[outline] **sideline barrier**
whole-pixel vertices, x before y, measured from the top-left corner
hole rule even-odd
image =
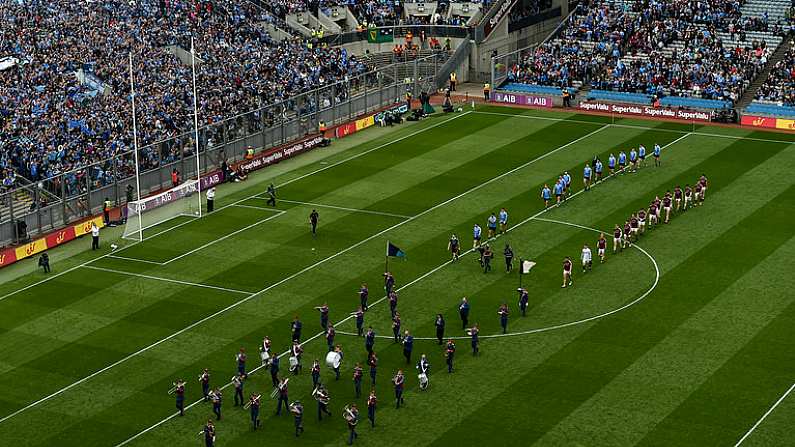
[[[491,98],[491,102],[502,104],[517,105],[524,105],[529,106],[550,108],[553,107],[553,98],[546,96],[541,96],[497,91],[492,93]]]
[[[775,129],[787,130],[791,131],[795,130],[795,119],[786,119],[771,117],[767,117],[752,115],[743,115],[741,118],[741,124],[745,126],[757,127]]]
[[[73,240],[91,232],[93,222],[100,228],[105,226],[103,217],[95,217],[90,219],[49,234],[45,236],[31,241],[25,244],[0,251],[0,268],[7,266]]]
[[[647,106],[624,104],[616,104],[591,101],[587,101],[578,103],[577,108],[581,110],[611,113],[619,115],[623,115],[642,116],[656,118],[669,118],[690,121],[708,122],[712,119],[709,112],[693,110],[683,110],[660,107]]]

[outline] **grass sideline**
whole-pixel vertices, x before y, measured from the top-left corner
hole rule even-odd
[[[7,354],[0,364],[0,384],[10,392],[0,399],[0,419],[57,390],[62,389],[229,306],[235,306],[1,423],[0,437],[29,445],[77,444],[117,445],[154,426],[129,445],[190,445],[210,410],[198,404],[183,418],[162,421],[173,413],[173,401],[164,394],[176,376],[193,377],[206,365],[214,371],[214,383],[224,383],[234,371],[233,353],[242,345],[251,352],[266,333],[278,348],[287,347],[289,320],[299,313],[310,337],[318,328],[314,306],[329,301],[333,321],[343,320],[355,306],[357,285],[366,280],[376,292],[387,237],[409,253],[408,261],[391,263],[401,289],[400,310],[406,327],[419,336],[431,336],[434,313],[445,314],[450,335],[459,335],[455,308],[461,295],[472,296],[473,312],[485,335],[499,332],[496,309],[503,300],[512,305],[511,331],[530,331],[609,312],[639,297],[656,275],[640,252],[622,253],[577,280],[574,290],[559,290],[559,264],[564,253],[575,257],[584,241],[593,243],[593,232],[529,218],[541,211],[537,191],[556,174],[568,169],[577,184],[583,163],[593,156],[639,144],[667,144],[662,167],[617,177],[545,215],[550,219],[606,230],[655,194],[707,172],[711,180],[707,203],[643,238],[641,245],[660,263],[660,284],[644,301],[610,317],[539,334],[484,341],[481,357],[467,356],[467,343],[460,340],[456,374],[446,375],[438,347],[420,340],[416,349],[432,356],[431,391],[416,391],[416,375],[409,374],[408,408],[391,410],[388,378],[402,364],[399,346],[379,339],[379,426],[374,430],[361,426],[359,443],[371,445],[398,438],[409,444],[476,445],[499,439],[506,445],[555,445],[577,443],[592,445],[729,444],[737,442],[792,382],[791,336],[785,329],[793,322],[791,281],[783,270],[794,249],[786,214],[793,209],[792,182],[785,171],[795,156],[789,135],[498,108],[484,107],[445,124],[440,117],[420,126],[437,126],[394,143],[390,134],[334,155],[345,162],[302,178],[317,168],[311,164],[277,178],[281,196],[300,203],[283,203],[279,217],[219,240],[262,219],[256,186],[222,197],[221,204],[242,204],[124,250],[127,257],[159,262],[179,258],[163,266],[107,257],[0,301],[0,345]],[[504,237],[519,253],[540,262],[529,278],[533,298],[528,318],[517,318],[513,293],[517,278],[497,272],[484,276],[469,258],[448,266],[444,246],[452,230],[467,242],[471,224],[506,205],[514,222],[528,221]],[[270,401],[263,406],[263,431],[250,432],[247,415],[233,409],[227,392],[224,421],[218,424],[220,446],[291,440],[291,420],[270,416]],[[317,425],[305,376],[291,381],[291,397],[307,402],[306,445],[343,443],[345,431],[341,416]],[[336,383],[324,368],[322,380],[330,382],[334,410],[353,400],[350,370],[364,352],[361,340],[340,334],[337,339],[347,350],[342,381]],[[365,319],[381,334],[390,334],[388,312],[379,304]],[[322,204],[320,237],[307,235],[308,204]],[[305,365],[324,356],[325,344],[315,340],[306,345]],[[252,374],[246,389],[269,392],[269,376]],[[731,415],[716,415],[708,410],[726,405],[736,409]],[[759,426],[774,431],[786,413]],[[198,387],[189,380],[188,402],[197,398]],[[18,279],[20,284],[34,284],[36,274]],[[353,324],[346,320],[339,330],[351,333]],[[748,194],[764,184],[765,194]],[[247,292],[256,296],[236,306]],[[414,133],[400,128],[398,138]],[[3,293],[19,285],[5,283]],[[57,415],[56,428],[46,421]]]

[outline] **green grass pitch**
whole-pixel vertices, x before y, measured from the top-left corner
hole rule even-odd
[[[216,424],[218,446],[285,445],[341,445],[348,440],[341,407],[356,402],[362,411],[357,445],[512,446],[735,446],[792,446],[795,393],[787,395],[795,380],[795,277],[793,273],[795,217],[795,135],[493,107],[482,107],[387,131],[375,130],[352,137],[369,139],[292,169],[266,169],[244,184],[220,187],[215,213],[197,220],[176,219],[146,231],[143,243],[126,242],[110,256],[108,239],[99,253],[83,252],[55,262],[51,276],[38,272],[0,280],[0,444],[10,446],[203,446],[197,434],[212,413],[208,403],[193,404],[202,394],[196,378],[204,367],[211,369],[213,386],[226,385],[236,370],[234,355],[243,346],[249,354],[248,370],[260,364],[257,347],[266,334],[280,354],[288,348],[292,316],[299,315],[304,324],[304,372],[290,381],[290,399],[305,403],[305,434],[296,440],[290,415],[275,416],[269,373],[261,370],[249,376],[244,393],[263,392],[262,428],[252,432],[247,412],[232,406],[232,389],[224,388],[224,418]],[[381,298],[386,240],[407,251],[407,259],[389,260],[397,281],[403,326],[419,338],[434,337],[434,316],[441,312],[447,321],[447,336],[459,337],[454,373],[447,374],[441,347],[429,339],[415,341],[414,361],[424,352],[431,360],[430,389],[420,392],[413,363],[406,366],[400,346],[385,338],[378,338],[377,425],[372,430],[366,420],[365,401],[370,388],[366,367],[362,399],[355,399],[351,376],[354,363],[366,361],[363,339],[351,335],[359,284],[369,283],[372,307],[364,320],[381,336],[391,336],[389,308]],[[573,288],[560,289],[563,256],[577,260],[584,242],[594,247],[600,229],[607,232],[664,190],[694,182],[703,172],[711,179],[705,203],[644,234],[636,247],[612,255],[585,275],[575,268]],[[339,382],[324,365],[320,379],[330,387],[332,418],[317,422],[308,367],[327,353],[315,307],[328,302],[345,355]],[[661,168],[650,162],[636,173],[615,176],[581,194],[581,172],[587,160],[641,144],[664,146]],[[450,264],[446,240],[456,232],[465,250],[471,247],[471,227],[502,207],[509,211],[511,231],[495,239],[494,271],[485,275],[471,253]],[[531,294],[528,316],[520,317],[516,303],[517,274],[505,274],[501,252],[509,242],[518,256],[538,263],[524,281]],[[567,169],[577,195],[560,207],[544,210],[539,188]],[[472,301],[471,322],[481,326],[481,355],[473,357],[456,311],[463,295]],[[174,399],[166,393],[177,376],[187,379],[186,416],[175,417]],[[407,368],[406,406],[396,411],[390,380],[398,368]],[[506,301],[512,309],[507,336],[501,338],[497,308]],[[269,210],[262,196],[269,181],[277,184],[280,203]],[[307,219],[313,207],[320,212],[319,234],[312,238]]]

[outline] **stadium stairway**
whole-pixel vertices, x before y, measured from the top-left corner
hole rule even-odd
[[[742,15],[746,17],[762,17],[766,12],[770,24],[774,24],[780,21],[784,22],[785,13],[791,5],[791,0],[747,0],[741,8]]]
[[[743,94],[736,104],[735,108],[740,109],[745,109],[754,99],[759,89],[764,83],[768,76],[772,68],[776,63],[784,58],[789,47],[785,39],[777,48],[768,60],[768,62],[758,75],[745,90]]]
[[[0,204],[0,223],[4,223],[10,220],[12,215],[16,217],[23,216],[30,212],[31,206],[33,202],[33,198],[24,189],[15,189],[10,195],[10,203],[8,203],[8,196],[4,196],[4,200]]]

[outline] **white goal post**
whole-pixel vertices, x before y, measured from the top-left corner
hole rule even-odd
[[[183,183],[162,193],[139,200],[128,202],[125,215],[126,223],[123,238],[142,241],[144,230],[163,223],[180,216],[200,217],[201,209],[201,197],[199,193],[199,180],[193,179]]]

